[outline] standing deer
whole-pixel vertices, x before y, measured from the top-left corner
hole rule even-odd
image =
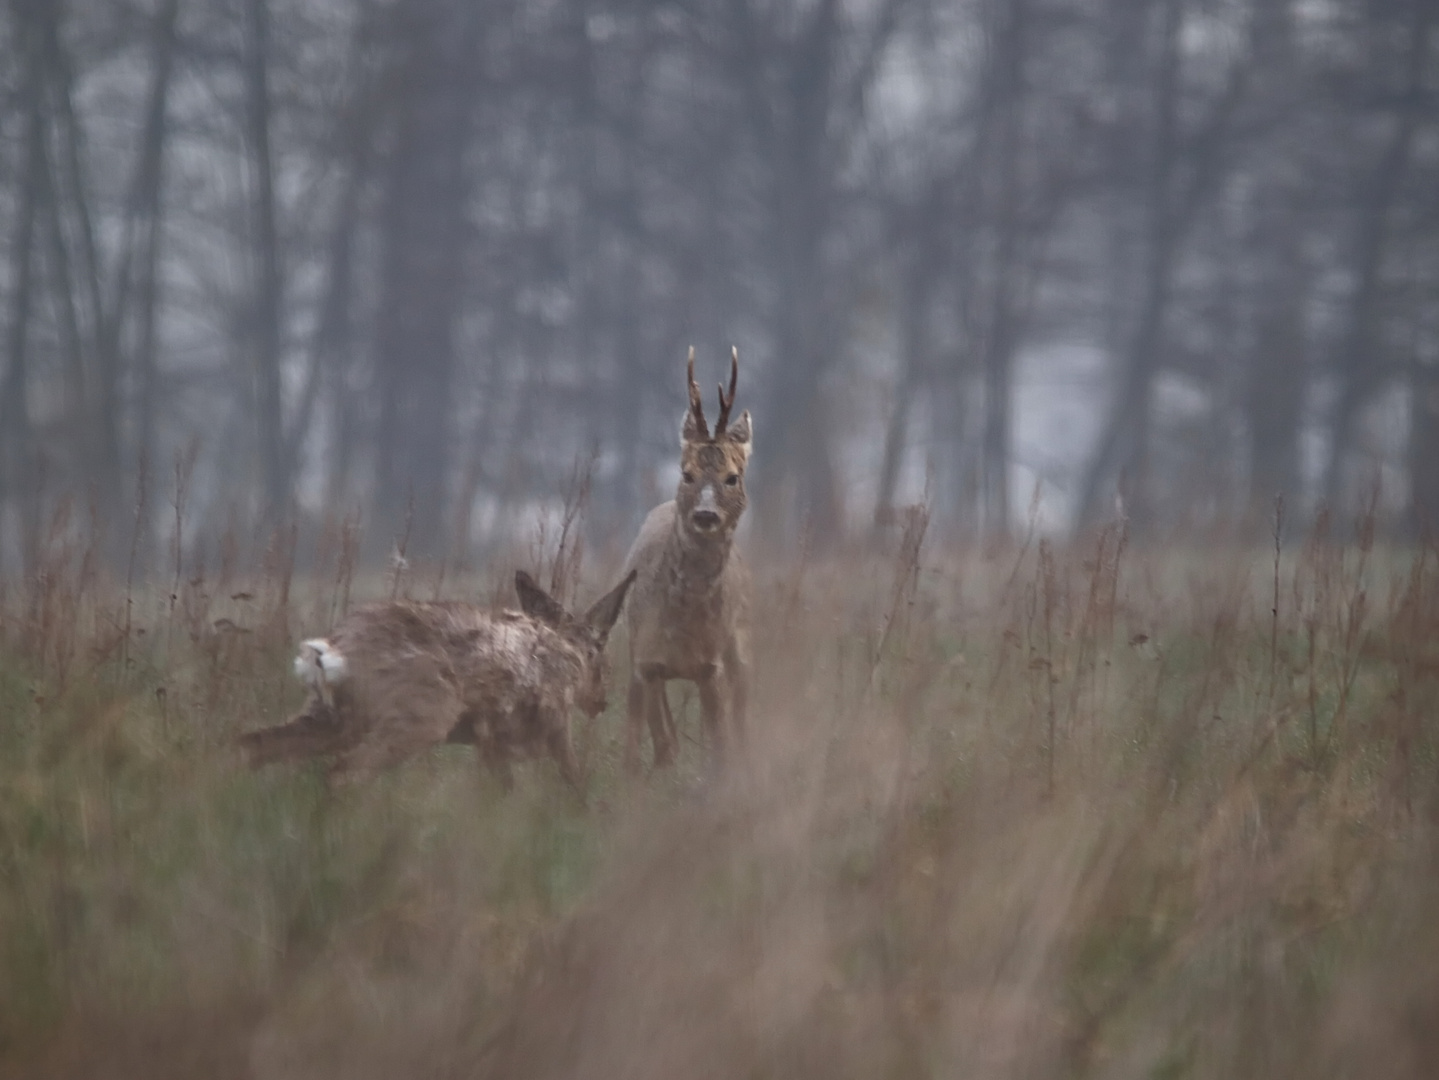
[[[604,647],[636,574],[630,573],[580,618],[570,614],[521,570],[514,577],[521,610],[490,613],[468,603],[391,601],[361,608],[346,616],[328,637],[303,642],[294,669],[312,693],[303,710],[286,724],[241,735],[240,743],[253,765],[294,758],[332,756],[332,777],[364,778],[438,743],[472,743],[509,788],[511,761],[547,751],[555,760],[564,779],[580,793],[580,773],[571,742],[569,710],[573,704],[592,719],[605,709],[607,668]]]
[[[752,424],[748,410],[733,425],[729,424],[737,380],[737,350],[732,349],[729,388],[719,387],[719,415],[713,434],[709,432],[694,374],[694,348],[688,358],[689,405],[681,430],[681,476],[675,499],[650,511],[625,561],[625,571],[637,575],[627,618],[632,663],[628,694],[625,764],[632,771],[638,768],[642,725],[649,724],[656,768],[672,763],[678,748],[677,733],[664,691],[668,680],[691,680],[698,687],[703,726],[711,741],[716,760],[722,762],[729,737],[743,740],[749,683],[748,574],[734,545],[734,533],[746,506],[745,473],[751,449]]]

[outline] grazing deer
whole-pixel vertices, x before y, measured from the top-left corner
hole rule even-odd
[[[678,738],[665,693],[667,680],[691,680],[698,688],[704,729],[710,737],[717,762],[723,759],[728,738],[743,739],[749,680],[748,574],[734,545],[734,533],[746,506],[745,473],[751,449],[752,424],[748,410],[732,426],[729,421],[737,382],[737,350],[732,350],[729,388],[719,387],[719,415],[713,434],[709,432],[694,374],[694,348],[688,358],[689,405],[681,430],[681,476],[675,499],[650,511],[625,561],[625,571],[637,575],[627,617],[632,663],[628,694],[625,764],[631,771],[638,767],[642,724],[649,724],[656,768],[674,761]]]
[[[635,577],[632,572],[581,617],[571,615],[521,570],[514,577],[521,610],[490,613],[468,603],[394,601],[360,608],[345,617],[328,637],[303,642],[294,669],[312,693],[302,712],[283,725],[242,735],[240,742],[253,765],[303,757],[332,756],[332,777],[364,778],[438,743],[472,743],[509,788],[511,760],[547,751],[556,761],[564,779],[581,792],[579,770],[571,742],[569,711],[573,704],[592,719],[605,709],[607,668],[604,647]]]

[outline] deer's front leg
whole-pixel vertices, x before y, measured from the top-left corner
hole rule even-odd
[[[647,686],[646,714],[652,742],[654,768],[662,768],[673,764],[678,751],[678,741],[676,729],[669,707],[664,680],[656,680]]]
[[[623,766],[626,772],[632,775],[639,772],[640,764],[640,751],[639,746],[642,728],[647,710],[647,686],[637,667],[632,669],[628,688],[625,739],[623,755]]]
[[[626,742],[624,758],[626,770],[632,774],[638,772],[640,767],[640,742],[642,735],[642,725],[648,725],[652,742],[654,767],[661,768],[673,763],[679,745],[665,695],[666,670],[658,665],[648,665],[643,667],[637,666],[631,677],[628,700]]]
[[[495,746],[477,746],[479,760],[482,767],[487,768],[496,778],[499,782],[503,791],[509,793],[514,789],[514,778],[509,755]]]
[[[730,691],[731,723],[736,744],[742,753],[746,743],[747,713],[751,671],[749,663],[741,642],[733,637],[726,646],[724,661],[725,672]]]
[[[569,721],[565,719],[553,728],[548,737],[550,752],[555,759],[562,777],[575,793],[582,805],[586,802],[586,794],[580,767],[574,750]]]
[[[696,679],[700,702],[702,724],[711,745],[711,752],[716,763],[722,764],[726,755],[726,740],[724,711],[717,673],[712,667],[708,672]]]

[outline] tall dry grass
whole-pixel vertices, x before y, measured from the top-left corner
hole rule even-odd
[[[706,781],[693,702],[674,691],[686,737],[679,769],[634,783],[622,778],[617,711],[581,731],[590,777],[589,810],[576,807],[545,762],[529,766],[506,797],[461,747],[436,752],[360,790],[327,791],[316,768],[240,769],[228,747],[235,732],[280,719],[301,697],[288,675],[292,645],[367,594],[461,595],[500,600],[513,563],[499,559],[487,575],[396,562],[384,573],[358,576],[355,523],[243,542],[232,533],[205,552],[174,543],[163,585],[109,577],[82,516],[59,514],[33,573],[0,585],[0,1072],[35,1077],[921,1077],[1425,1077],[1439,1074],[1439,891],[1434,711],[1439,703],[1439,558],[1432,549],[1380,550],[1367,526],[1343,544],[1321,529],[1295,545],[1137,548],[1117,525],[1073,545],[1039,541],[997,552],[946,550],[917,507],[897,524],[889,549],[759,568],[756,685],[747,768]],[[583,570],[570,520],[526,559],[549,559],[549,579],[590,594],[606,582]]]

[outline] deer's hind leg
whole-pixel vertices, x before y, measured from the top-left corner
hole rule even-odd
[[[623,765],[625,771],[632,775],[639,772],[640,764],[640,742],[642,729],[648,710],[648,686],[636,667],[632,669],[628,686]]]
[[[730,638],[724,653],[724,672],[730,695],[730,723],[737,747],[743,752],[747,739],[747,720],[751,673],[746,642],[737,635]]]
[[[506,794],[514,790],[514,778],[511,760],[507,752],[495,746],[477,746],[478,757],[482,767],[487,768],[497,779]]]
[[[624,764],[627,772],[638,773],[640,766],[640,744],[644,726],[648,727],[651,736],[654,768],[663,768],[673,763],[677,748],[677,735],[665,694],[665,681],[663,677],[652,673],[642,673],[637,669],[632,672],[628,691]]]
[[[249,764],[255,768],[281,761],[324,756],[341,751],[347,739],[348,733],[337,711],[316,694],[302,711],[283,724],[239,735],[237,742]]]
[[[331,770],[331,779],[357,782],[367,779],[429,747],[445,743],[465,714],[465,707],[460,695],[448,685],[437,682],[434,686],[417,689],[412,685],[402,692],[376,702],[371,723],[360,738],[337,757]]]
[[[672,765],[678,753],[678,733],[669,703],[664,682],[659,682],[654,688],[649,719],[652,737],[655,747],[655,764],[657,768]]]

